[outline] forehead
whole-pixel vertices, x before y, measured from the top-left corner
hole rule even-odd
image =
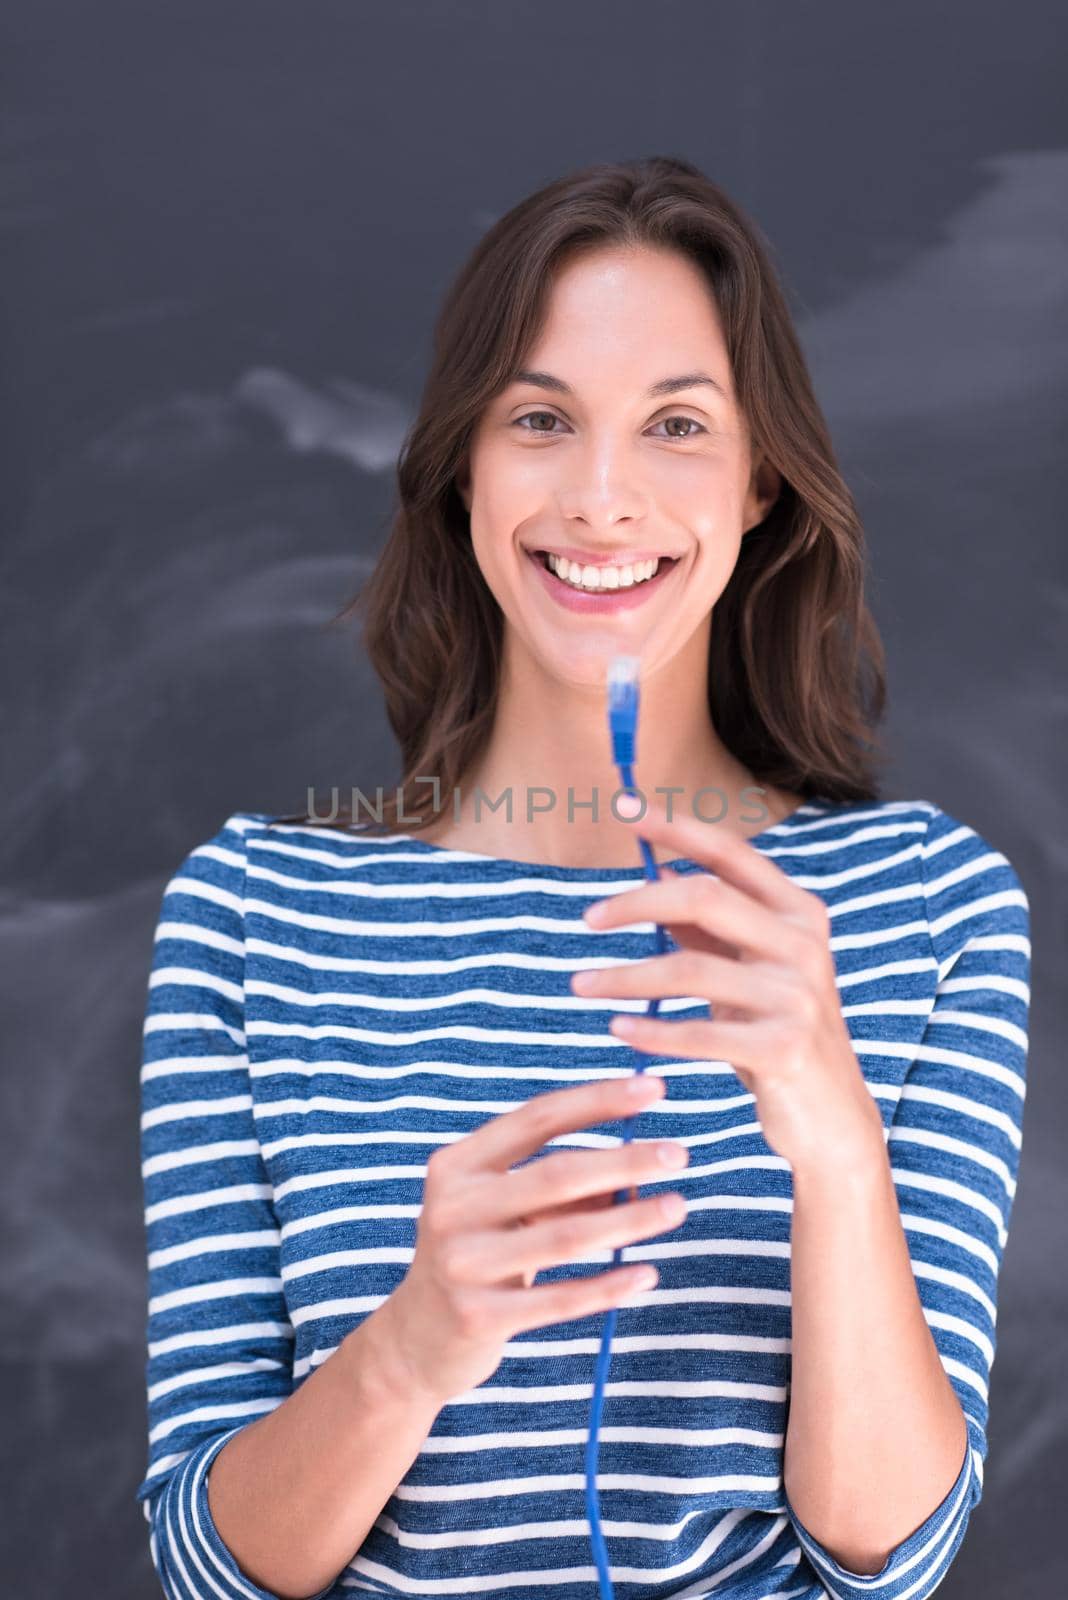
[[[720,317],[710,283],[696,262],[681,252],[647,248],[612,248],[586,251],[557,268],[547,299],[545,320],[524,361],[524,367],[583,363],[586,359],[616,367],[649,370],[649,383],[665,374],[702,369],[730,392],[729,361]]]

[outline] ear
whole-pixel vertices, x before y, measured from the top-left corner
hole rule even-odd
[[[743,534],[748,532],[762,522],[778,499],[782,489],[782,478],[778,471],[765,456],[760,455],[754,463],[745,502],[743,517]]]

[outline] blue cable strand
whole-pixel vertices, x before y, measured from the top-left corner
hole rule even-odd
[[[597,1572],[601,1600],[614,1600],[607,1549],[601,1526],[597,1479],[599,1435],[618,1307],[606,1312],[601,1342],[595,1366],[588,1435],[585,1457],[586,1505],[592,1551]],[[636,736],[638,701],[636,663],[624,657],[615,664],[623,673],[622,681],[613,673],[609,679],[609,718],[613,747],[613,759],[619,770],[622,789],[631,792],[635,789],[632,766]],[[659,879],[660,873],[649,841],[638,836],[646,879],[651,882]],[[664,927],[655,924],[655,945],[657,954],[667,953],[668,943]],[[627,1144],[632,1138],[634,1117],[624,1119],[622,1141]],[[647,1057],[633,1046],[637,1059],[636,1072],[644,1072]],[[659,997],[653,997],[647,1007],[646,1016],[655,1016],[659,1007]],[[615,1193],[614,1203],[619,1204],[629,1199],[629,1191],[623,1190]],[[623,1246],[618,1246],[613,1251],[613,1265],[621,1264]]]

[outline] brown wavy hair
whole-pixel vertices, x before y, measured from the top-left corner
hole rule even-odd
[[[362,615],[365,650],[383,686],[388,719],[400,746],[402,775],[392,799],[381,793],[368,832],[422,824],[438,814],[431,777],[439,779],[439,797],[452,796],[483,751],[496,715],[503,616],[478,567],[456,478],[481,412],[521,368],[546,316],[555,271],[578,253],[610,246],[671,248],[689,256],[704,273],[720,315],[740,407],[748,421],[753,444],[781,474],[783,490],[763,521],[745,534],[735,568],[715,607],[707,677],[709,716],[722,743],[762,782],[813,798],[878,800],[876,769],[885,759],[872,734],[886,703],[883,645],[864,597],[865,545],[859,513],[843,480],[767,243],[754,223],[698,168],[681,158],[656,156],[622,163],[594,165],[552,182],[512,207],[482,238],[448,289],[436,321],[431,365],[417,415],[405,438],[398,462],[399,501],[385,546],[371,576],[332,621]],[[352,826],[352,808],[335,805],[328,826]],[[286,820],[319,821],[309,812]]]

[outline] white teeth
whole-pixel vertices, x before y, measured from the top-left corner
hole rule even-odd
[[[574,587],[591,590],[625,588],[649,579],[656,573],[659,565],[659,557],[621,567],[582,565],[551,554],[547,557],[549,566],[557,576]]]

